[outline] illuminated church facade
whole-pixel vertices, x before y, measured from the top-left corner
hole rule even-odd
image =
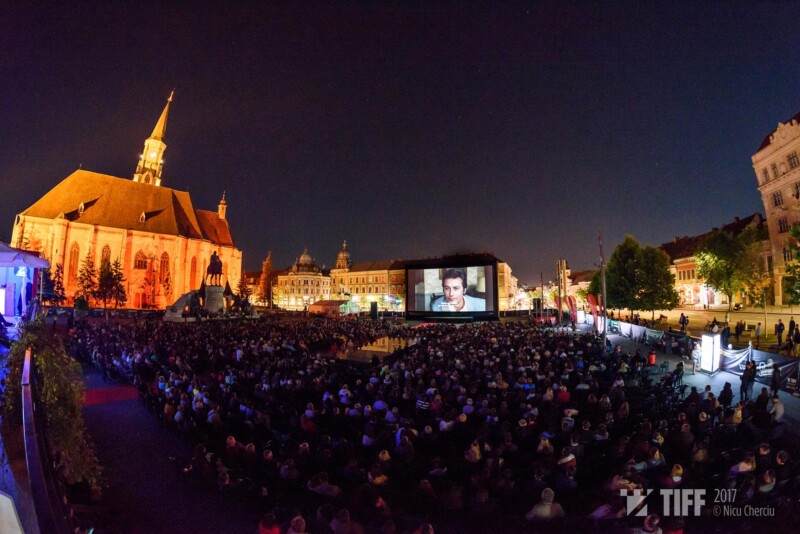
[[[98,270],[104,258],[112,262],[118,259],[123,267],[128,298],[126,307],[143,308],[165,308],[186,292],[201,287],[212,252],[216,252],[223,262],[223,284],[227,281],[234,290],[242,273],[242,253],[235,245],[226,216],[227,203],[223,194],[216,211],[196,209],[188,192],[162,187],[163,156],[166,148],[164,140],[172,94],[143,149],[132,180],[79,169],[68,176],[31,206],[16,216],[12,233],[12,246],[38,251],[54,265],[62,264],[66,294],[72,299],[77,289],[77,279],[81,266],[88,256]]]

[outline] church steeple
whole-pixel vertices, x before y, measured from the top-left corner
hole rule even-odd
[[[143,152],[139,160],[133,180],[139,182],[160,186],[163,167],[163,155],[166,148],[164,141],[166,130],[169,107],[173,97],[174,89],[168,98],[167,103],[150,136],[145,142]]]
[[[226,203],[225,197],[225,193],[224,191],[221,199],[218,205],[218,215],[219,219],[224,220],[226,219],[227,201]]]

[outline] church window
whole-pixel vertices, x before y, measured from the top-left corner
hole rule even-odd
[[[780,191],[773,193],[773,205],[776,207],[780,206],[783,204],[782,193]]]
[[[79,203],[78,212],[79,215],[83,215],[85,210],[85,206],[83,202]]]
[[[146,220],[146,216],[144,212],[142,212],[139,217],[138,221],[141,223],[144,223]]]
[[[800,166],[800,160],[796,151],[794,151],[788,155],[788,160],[790,168],[794,169],[795,168],[799,166]]]
[[[144,252],[140,250],[136,253],[134,263],[134,269],[138,269],[142,270],[147,268],[147,262],[148,264],[147,258],[144,253]]]
[[[159,282],[163,283],[169,275],[170,270],[169,265],[169,256],[165,251],[161,256],[160,262],[159,277]]]
[[[105,245],[102,250],[101,255],[101,265],[106,262],[110,263],[111,251],[110,247],[109,245]]]
[[[77,280],[78,269],[80,253],[79,245],[77,243],[73,243],[70,249],[68,269],[69,273],[69,279],[73,282]]]
[[[190,289],[194,289],[196,284],[197,268],[197,262],[196,257],[192,257],[190,271]]]
[[[786,217],[778,219],[779,233],[784,233],[788,231],[789,229],[789,224]]]

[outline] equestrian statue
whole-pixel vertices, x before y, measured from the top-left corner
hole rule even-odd
[[[210,258],[210,262],[207,268],[206,279],[209,280],[210,285],[220,285],[223,269],[223,265],[221,260],[217,254],[215,250]]]

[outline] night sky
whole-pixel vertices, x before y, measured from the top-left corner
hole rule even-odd
[[[789,2],[589,3],[548,3],[503,5],[354,2],[333,6],[322,2],[280,6],[185,3],[84,3],[47,9],[8,2],[0,11],[0,240],[10,240],[14,217],[78,167],[131,179],[145,138],[150,134],[172,88],[176,89],[167,129],[163,186],[189,191],[197,208],[215,210],[224,189],[227,193],[228,218],[247,270],[256,270],[270,249],[276,269],[289,266],[306,246],[317,261],[331,267],[345,238],[355,262],[423,258],[463,252],[491,252],[508,263],[523,284],[553,277],[557,258],[565,257],[573,270],[589,269],[599,261],[597,233],[604,232],[607,254],[630,232],[642,243],[658,245],[677,235],[694,235],[763,209],[750,159],[765,135],[800,110],[800,34],[797,30],[797,4]]]

